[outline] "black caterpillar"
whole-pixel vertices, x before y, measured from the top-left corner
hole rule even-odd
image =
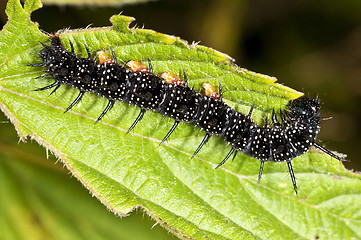
[[[175,123],[160,144],[164,142],[181,122],[190,122],[207,133],[191,158],[196,155],[212,135],[221,137],[233,147],[217,168],[224,164],[232,154],[236,155],[240,151],[261,161],[258,179],[259,184],[265,162],[269,161],[278,162],[286,162],[290,173],[295,193],[297,194],[296,182],[291,163],[292,159],[307,152],[311,146],[315,146],[327,154],[341,161],[345,161],[315,142],[319,130],[320,118],[319,113],[320,105],[317,100],[306,97],[302,97],[288,102],[288,110],[280,113],[281,121],[277,119],[274,110],[272,114],[272,124],[263,126],[256,125],[251,117],[253,109],[253,105],[247,115],[237,112],[222,101],[222,91],[220,86],[219,93],[219,99],[209,96],[204,96],[196,92],[187,85],[187,78],[184,71],[184,84],[167,83],[160,77],[152,73],[152,66],[149,59],[149,71],[132,71],[125,66],[119,64],[112,49],[113,60],[100,63],[91,58],[91,53],[85,44],[88,54],[88,58],[80,58],[75,54],[73,45],[70,40],[71,52],[64,48],[58,36],[53,36],[50,47],[42,43],[43,47],[39,54],[43,62],[29,65],[35,67],[46,67],[46,73],[36,78],[50,77],[56,81],[52,84],[34,91],[40,91],[53,88],[52,94],[63,84],[69,85],[80,90],[79,95],[65,111],[66,112],[79,102],[86,92],[93,92],[109,100],[107,106],[96,121],[96,123],[112,108],[115,101],[123,101],[140,108],[140,113],[127,132],[130,132],[143,116],[146,110],[151,110],[174,119]]]

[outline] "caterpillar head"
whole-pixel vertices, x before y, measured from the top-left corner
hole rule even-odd
[[[42,43],[43,47],[44,47],[40,52],[39,54],[43,61],[44,66],[48,67],[49,65],[55,61],[60,61],[62,57],[62,53],[63,55],[66,51],[64,47],[62,45],[59,37],[58,36],[54,36],[51,40],[51,44],[52,45],[48,46]]]
[[[320,120],[319,112],[320,106],[320,104],[318,100],[303,96],[301,97],[296,99],[289,102],[288,107],[288,117],[293,121],[297,121],[310,124],[319,124]]]

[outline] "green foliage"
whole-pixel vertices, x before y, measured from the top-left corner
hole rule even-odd
[[[85,189],[82,189],[80,183],[70,176],[60,163],[54,165],[54,159],[46,159],[44,149],[36,144],[17,144],[18,138],[8,122],[2,121],[4,116],[0,116],[0,217],[0,239],[22,239],[52,239],[56,240],[69,239],[75,240],[79,239],[120,239],[124,240],[143,239],[170,239],[170,235],[158,226],[152,228],[153,223],[140,212],[125,218],[120,218],[104,208],[95,198],[91,198]]]
[[[101,122],[94,126],[94,122],[108,102],[93,94],[86,94],[82,101],[67,114],[61,114],[78,94],[77,90],[63,86],[54,94],[48,97],[48,92],[35,92],[31,90],[51,84],[52,79],[35,79],[45,69],[26,66],[41,61],[37,54],[42,48],[40,42],[49,44],[48,36],[44,35],[30,19],[30,13],[41,6],[40,0],[28,0],[23,9],[18,0],[9,0],[7,10],[9,21],[0,34],[0,51],[5,54],[0,55],[0,106],[13,123],[22,139],[30,136],[56,154],[76,178],[107,207],[116,214],[123,216],[137,208],[143,209],[164,227],[180,238],[210,239],[279,238],[361,238],[361,200],[361,176],[346,171],[338,161],[322,154],[312,151],[295,159],[293,163],[299,187],[299,196],[295,195],[285,164],[270,163],[266,165],[261,185],[257,186],[258,161],[240,153],[234,161],[229,161],[220,170],[213,169],[231,149],[219,138],[213,138],[194,159],[190,160],[191,155],[205,134],[189,124],[181,124],[164,145],[156,147],[172,125],[172,121],[156,113],[149,111],[131,134],[125,136],[126,131],[140,110],[121,102],[116,103],[112,111],[105,116]],[[204,46],[190,45],[178,38],[148,30],[127,27],[133,19],[122,15],[111,17],[112,27],[67,31],[60,34],[63,44],[69,49],[69,39],[74,43],[76,53],[80,56],[86,56],[85,43],[93,54],[100,49],[108,51],[110,46],[121,61],[138,60],[145,62],[150,58],[156,75],[166,71],[182,74],[184,68],[191,86],[199,90],[202,82],[210,82],[216,85],[222,84],[225,101],[240,111],[246,113],[254,101],[255,105],[254,119],[261,124],[273,109],[283,109],[289,100],[298,97],[300,93],[276,83],[274,78],[251,72],[233,65],[230,57]],[[48,185],[50,195],[56,188],[56,184]]]

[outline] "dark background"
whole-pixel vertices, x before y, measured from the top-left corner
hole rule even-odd
[[[176,1],[159,1],[114,7],[84,6],[80,7],[62,6],[46,6],[32,14],[32,19],[40,24],[40,28],[50,33],[65,28],[84,28],[90,24],[95,27],[110,25],[109,19],[111,15],[120,13],[135,17],[137,26],[152,29],[160,32],[178,36],[190,42],[194,41],[228,54],[236,60],[237,65],[253,71],[277,77],[279,82],[313,97],[319,96],[323,103],[321,114],[325,118],[333,116],[331,120],[323,121],[320,136],[321,144],[332,150],[348,154],[346,166],[350,169],[361,170],[361,136],[360,120],[361,110],[361,4],[361,0],[328,1],[298,0],[293,1],[283,0],[254,0],[250,1],[234,0],[192,1],[188,0]],[[1,22],[2,26],[7,22],[4,12],[6,1],[0,2]]]

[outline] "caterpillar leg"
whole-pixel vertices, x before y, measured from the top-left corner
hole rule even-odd
[[[152,60],[148,59],[149,68],[149,72],[152,73],[153,73],[153,68],[151,62],[151,61]]]
[[[272,123],[275,125],[279,125],[280,124],[276,116],[275,111],[273,108],[272,113]]]
[[[50,75],[47,73],[44,74],[36,77],[34,78],[37,79],[44,78]]]
[[[70,110],[73,106],[79,102],[83,96],[85,92],[84,91],[80,91],[79,95],[77,97],[72,103],[64,112],[65,113]]]
[[[85,43],[84,46],[86,50],[88,55],[88,59],[91,59],[91,54],[89,49],[87,45]]]
[[[185,70],[183,68],[184,80],[184,86],[187,87],[188,85],[188,81]]]
[[[263,160],[262,162],[261,160],[260,171],[259,169],[258,180],[258,185],[260,185],[261,178],[263,170],[264,164]]]
[[[207,133],[198,147],[192,156],[191,159],[198,153],[205,143],[209,140],[210,136],[211,135]]]
[[[293,170],[291,163],[292,162],[287,162],[287,164],[291,178],[293,185],[296,196],[297,194],[297,188],[296,181]]]
[[[280,113],[281,119],[283,124],[288,123],[290,122],[287,117],[287,113],[285,112],[280,111]]]
[[[136,125],[143,117],[146,110],[145,109],[141,109],[141,111],[138,116],[129,129],[126,133],[127,135]]]
[[[346,160],[342,158],[341,158],[330,151],[328,149],[324,148],[316,143],[314,143],[315,148],[316,147],[330,156],[340,161],[348,161]]]
[[[74,47],[72,41],[69,39],[68,38],[71,49],[71,53],[74,53]]]
[[[37,67],[44,66],[44,63],[39,63],[35,64],[29,64],[26,66]]]
[[[222,89],[221,82],[219,82],[219,101],[222,101],[222,96],[223,94]]]
[[[39,88],[32,91],[41,91],[49,89],[54,87],[60,85],[60,82],[56,81],[54,83],[42,88]]]
[[[234,161],[234,160],[237,155],[238,151],[237,150],[233,156],[232,161]]]
[[[106,107],[102,113],[99,117],[94,124],[94,125],[98,123],[107,112],[108,111],[113,107],[115,101],[113,100],[109,100],[109,101]]]
[[[175,130],[179,123],[179,121],[175,121],[175,122],[172,127],[167,134],[163,139],[159,145],[160,146],[162,145],[173,132]]]
[[[49,49],[50,49],[50,46],[48,46],[45,44],[41,42],[40,43],[44,48]],[[60,41],[60,40],[59,39],[59,41]]]
[[[56,86],[49,95],[49,96],[56,92],[61,85],[60,84]]]
[[[110,48],[113,58],[113,60],[115,64],[117,63],[117,59],[114,51],[110,46]]]
[[[215,169],[216,169],[223,165],[233,153],[235,150],[233,147],[221,163],[218,164]]]
[[[254,109],[254,100],[253,102],[248,115],[250,118]]]

